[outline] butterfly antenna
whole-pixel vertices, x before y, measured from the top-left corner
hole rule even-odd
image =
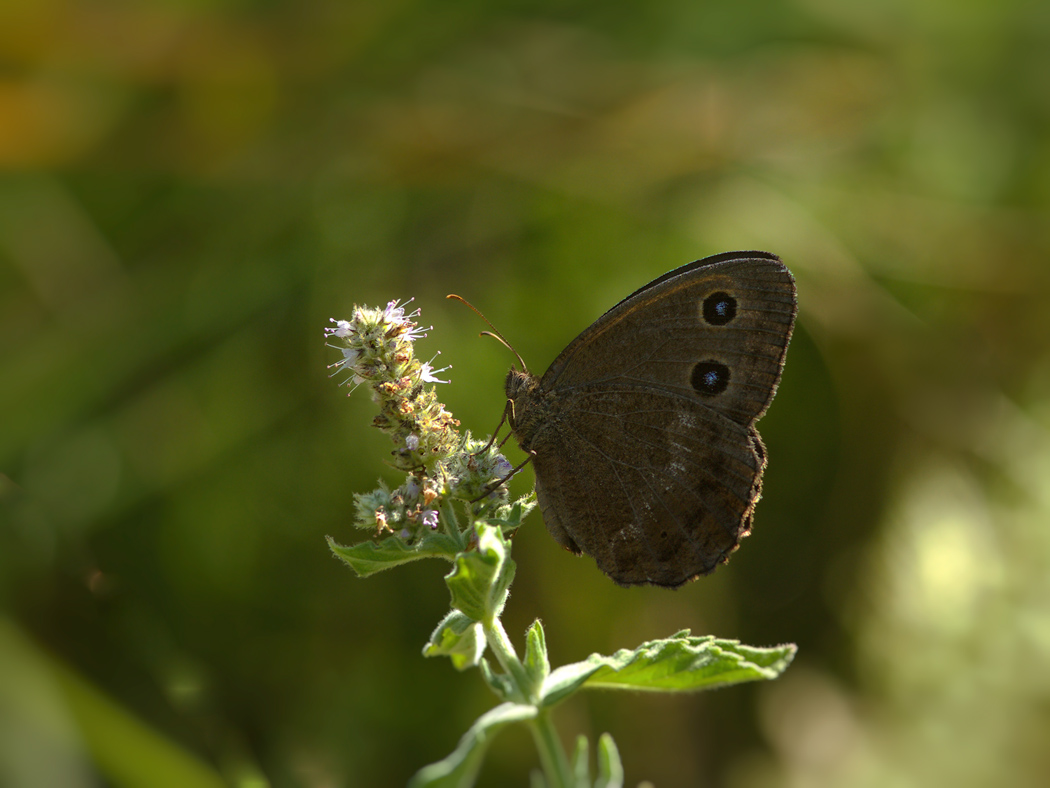
[[[486,317],[475,307],[467,300],[455,294],[450,294],[446,296],[449,299],[455,299],[463,303],[475,312],[493,331],[484,331],[479,334],[482,336],[489,336],[497,340],[513,353],[521,365],[523,370],[527,372],[527,367],[523,359],[504,337]]]

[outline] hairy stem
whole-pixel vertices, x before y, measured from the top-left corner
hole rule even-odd
[[[538,716],[529,723],[539,754],[541,763],[546,777],[548,788],[573,788],[573,779],[570,764],[567,756],[551,718],[551,713],[549,709],[541,709]]]
[[[562,746],[548,709],[541,708],[536,718],[529,723],[549,788],[573,788],[572,773],[568,758]],[[519,692],[521,702],[536,704],[541,687],[533,686],[533,682],[518,657],[500,620],[494,619],[490,622],[483,622],[487,642],[503,669],[512,679]]]
[[[508,636],[499,619],[494,619],[490,622],[482,622],[488,644],[504,671],[511,676],[520,694],[520,701],[530,703],[535,702],[538,689],[531,686],[532,682],[520,661]]]

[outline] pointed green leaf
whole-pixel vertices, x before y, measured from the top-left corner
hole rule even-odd
[[[594,788],[622,788],[624,781],[624,773],[618,749],[610,733],[604,733],[599,737],[598,746],[598,775]]]
[[[537,716],[538,712],[535,706],[511,703],[504,703],[481,716],[461,739],[456,749],[443,760],[423,768],[409,781],[409,788],[466,788],[473,785],[487,747],[494,735],[508,724],[530,720]]]
[[[550,667],[545,640],[545,634],[541,623],[538,619],[533,622],[527,633],[524,666],[534,688],[542,687],[550,672]]]
[[[576,746],[572,761],[573,776],[575,788],[591,788],[589,761],[589,743],[586,735],[578,735],[576,742]]]
[[[479,520],[475,525],[478,538],[477,550],[456,554],[453,570],[446,576],[446,582],[451,592],[453,606],[475,621],[490,621],[498,617],[506,600],[509,586],[514,576],[515,564],[509,557],[509,545],[497,528]]]
[[[489,518],[489,522],[499,526],[504,535],[508,536],[516,530],[536,505],[535,492],[532,492],[499,509],[496,517]]]
[[[442,620],[432,634],[428,643],[424,646],[423,653],[426,657],[448,656],[456,669],[461,671],[477,665],[486,647],[485,637],[480,625],[458,611],[452,610]]]
[[[394,535],[377,543],[368,541],[345,547],[335,542],[331,537],[327,537],[328,544],[333,553],[351,567],[359,577],[366,577],[387,569],[425,558],[438,557],[452,560],[460,548],[459,544],[447,534],[435,532],[425,536],[416,544],[410,546]]]
[[[456,508],[450,499],[445,499],[441,506],[441,517],[447,533],[453,533],[458,534],[460,531],[459,519],[456,513]]]
[[[774,679],[791,663],[797,647],[793,644],[762,648],[741,645],[738,641],[717,639],[711,636],[691,637],[686,630],[670,638],[646,642],[634,650],[621,650],[610,656],[593,654],[584,661],[561,667],[552,672],[544,686],[542,703],[549,706],[559,702],[581,688],[614,688],[670,692],[691,691],[721,687],[741,682]]]
[[[519,695],[517,689],[512,678],[508,674],[494,672],[488,662],[485,658],[481,658],[479,664],[479,668],[485,681],[497,696],[502,700],[509,700]]]

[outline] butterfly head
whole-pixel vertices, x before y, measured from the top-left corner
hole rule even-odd
[[[508,420],[524,449],[536,431],[540,429],[549,412],[549,396],[541,390],[539,378],[529,371],[520,371],[513,367],[508,372],[505,383],[505,389],[509,405]]]
[[[522,398],[527,398],[539,388],[539,380],[535,375],[528,371],[520,371],[514,367],[511,367],[507,374],[505,382],[505,389],[508,399],[512,401],[516,401]]]

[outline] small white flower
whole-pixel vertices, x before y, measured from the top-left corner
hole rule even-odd
[[[406,315],[405,308],[415,298],[411,298],[402,305],[399,300],[389,301],[382,314],[383,322],[403,329],[403,336],[410,342],[426,337],[428,331],[432,330],[433,326],[423,327],[416,326],[412,321],[421,314],[421,310],[417,309]]]
[[[424,327],[414,326],[406,331],[404,335],[408,340],[413,342],[419,339],[426,337],[428,331],[432,330],[433,326]]]
[[[441,380],[436,377],[436,374],[439,374],[452,367],[449,366],[438,370],[434,370],[429,363],[425,363],[421,366],[420,377],[423,382],[430,383],[449,383],[449,380]]]
[[[422,523],[432,529],[438,528],[438,511],[434,509],[425,509],[422,514]]]
[[[327,369],[335,369],[328,377],[333,377],[341,371],[351,371],[361,352],[357,350],[328,345],[338,350],[343,354],[343,358],[339,361],[327,365]]]
[[[429,383],[448,383],[449,381],[439,379],[435,376],[451,368],[451,365],[435,370],[432,365],[433,357],[430,362],[426,362],[421,365],[420,372],[420,378],[422,382]]]
[[[402,324],[408,322],[413,318],[420,314],[420,310],[417,309],[406,316],[405,311],[405,307],[415,299],[411,298],[402,305],[399,299],[389,302],[383,313],[383,321],[390,323]]]
[[[419,437],[414,434],[410,434],[406,437],[405,442],[406,448],[410,451],[417,451],[419,444]]]

